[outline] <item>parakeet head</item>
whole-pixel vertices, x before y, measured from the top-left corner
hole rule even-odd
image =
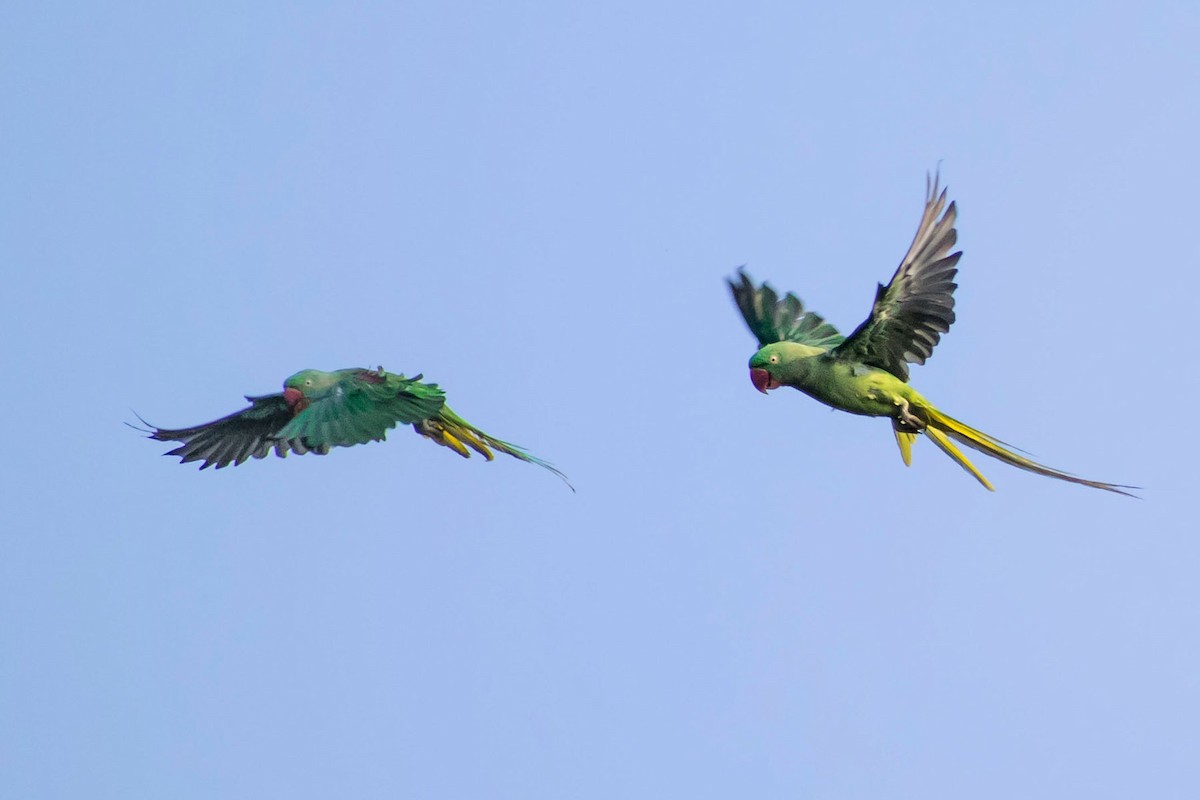
[[[299,404],[307,405],[307,401],[315,394],[327,389],[336,378],[330,373],[310,369],[299,372],[288,378],[284,383],[284,398],[294,409]]]
[[[774,373],[778,368],[781,362],[778,343],[761,348],[750,360],[749,364],[751,381],[756,389],[764,393],[781,385]]]
[[[795,379],[797,370],[804,370],[803,360],[828,352],[825,349],[791,341],[782,341],[766,345],[751,358],[749,363],[751,380],[756,389],[763,393],[781,386],[791,378]]]

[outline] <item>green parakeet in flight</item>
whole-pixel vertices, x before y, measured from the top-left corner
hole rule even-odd
[[[953,291],[961,251],[950,252],[957,240],[955,203],[946,204],[946,192],[935,177],[931,186],[928,177],[925,208],[913,242],[888,285],[879,285],[870,315],[846,338],[820,316],[804,309],[802,302],[790,292],[781,299],[766,282],[757,288],[742,268],[729,283],[735,302],[761,348],[749,361],[751,382],[762,393],[783,386],[790,386],[836,409],[859,415],[889,418],[905,465],[911,464],[911,445],[921,432],[990,491],[994,487],[953,443],[962,444],[1016,467],[1042,475],[1130,496],[1127,486],[1084,479],[1044,466],[1016,453],[995,437],[974,429],[941,412],[908,384],[908,363],[923,364],[955,320]]]
[[[489,436],[460,417],[446,405],[444,392],[435,384],[421,382],[422,374],[410,378],[378,369],[349,368],[335,371],[303,370],[285,380],[283,393],[245,397],[252,405],[243,410],[204,425],[181,429],[162,429],[151,425],[150,439],[183,443],[165,455],[180,456],[181,463],[202,461],[200,469],[240,464],[252,457],[261,459],[273,450],[281,458],[289,452],[327,454],[332,447],[346,447],[385,439],[387,431],[398,424],[410,424],[417,433],[468,458],[472,449],[491,462],[493,449],[547,469],[571,485],[559,470],[515,445]]]

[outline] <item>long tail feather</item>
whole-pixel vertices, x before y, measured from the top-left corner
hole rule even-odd
[[[924,430],[930,440],[980,482],[986,488],[991,491],[995,491],[994,487],[988,480],[941,431],[931,425]]]
[[[437,443],[452,449],[464,458],[470,457],[469,447],[489,461],[495,459],[492,450],[501,452],[525,462],[539,466],[555,474],[574,492],[574,488],[564,474],[548,462],[525,451],[518,446],[489,436],[460,417],[447,406],[443,406],[437,416],[418,423],[413,426],[416,431]]]
[[[470,453],[464,443],[447,430],[442,429],[440,438],[436,439],[439,443],[451,448],[460,455],[465,458],[470,458]],[[492,460],[491,452],[477,446],[471,441],[473,448],[482,453],[488,460]]]
[[[928,420],[928,426],[925,431],[932,441],[990,489],[991,485],[987,481],[944,436],[948,436],[960,443],[1015,467],[1041,475],[1131,497],[1138,497],[1126,490],[1140,487],[1089,480],[1043,465],[1009,450],[1000,440],[956,420],[929,406],[921,408]]]
[[[916,439],[918,434],[915,432],[905,431],[895,428],[893,428],[897,444],[900,450],[902,458],[906,466],[911,466],[912,452],[912,446]]]

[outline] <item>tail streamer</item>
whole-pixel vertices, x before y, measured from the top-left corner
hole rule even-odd
[[[951,438],[964,445],[1018,468],[1041,475],[1130,497],[1138,497],[1125,489],[1135,489],[1140,487],[1089,480],[1040,464],[1011,451],[998,439],[964,424],[927,405],[921,410],[927,418],[927,427],[924,431],[935,444],[991,491],[992,485],[947,438]]]

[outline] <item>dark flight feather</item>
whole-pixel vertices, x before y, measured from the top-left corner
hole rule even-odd
[[[870,316],[832,352],[835,357],[859,362],[885,370],[906,382],[909,377],[907,363],[923,364],[955,320],[953,293],[957,287],[954,281],[961,252],[948,253],[956,242],[956,205],[952,202],[946,207],[946,189],[940,191],[936,175],[930,184],[928,177],[925,209],[913,242],[889,284],[879,286]]]
[[[250,407],[212,422],[184,429],[163,429],[150,425],[149,438],[159,441],[175,441],[183,443],[164,455],[179,456],[181,463],[202,461],[201,470],[213,466],[219,469],[232,464],[239,465],[251,457],[261,459],[274,449],[281,458],[290,448],[302,453],[309,449],[302,442],[278,438],[278,433],[292,418],[292,410],[281,393],[245,398],[252,403]]]
[[[781,300],[775,290],[765,282],[757,289],[743,268],[738,270],[737,280],[731,278],[727,280],[736,304],[752,333],[758,340],[761,347],[780,341],[791,341],[826,349],[837,347],[844,339],[833,326],[818,314],[805,310],[801,300],[795,295],[789,292]]]

